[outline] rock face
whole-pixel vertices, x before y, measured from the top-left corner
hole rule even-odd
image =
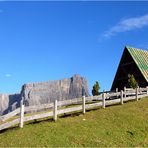
[[[54,101],[55,99],[60,100],[65,100],[82,97],[83,95],[87,96],[89,95],[88,90],[88,85],[87,80],[79,75],[74,75],[73,77],[61,80],[44,82],[40,83],[36,83],[24,84],[22,87],[21,93],[19,94],[14,94],[10,95],[8,94],[0,94],[0,115],[5,114],[6,114],[19,107],[20,106],[20,102],[22,99],[23,98],[26,106],[37,105],[49,103]]]
[[[73,77],[61,80],[44,82],[42,83],[35,83],[27,84],[23,85],[21,95],[24,100],[25,105],[36,105],[48,103],[52,102],[57,99],[58,100],[65,100],[82,97],[83,95],[88,96],[88,84],[86,79],[78,75],[74,75]]]
[[[7,113],[12,111],[13,110],[14,110],[20,106],[21,94],[0,94],[0,115],[4,114],[8,114]]]

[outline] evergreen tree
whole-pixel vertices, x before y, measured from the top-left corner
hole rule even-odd
[[[138,84],[134,76],[134,75],[129,74],[128,77],[128,83],[130,87],[134,89],[137,88]]]
[[[99,95],[99,91],[100,87],[98,81],[96,81],[96,82],[93,86],[92,92],[93,96]]]

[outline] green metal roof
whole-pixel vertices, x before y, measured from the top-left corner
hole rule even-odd
[[[131,47],[128,47],[126,46],[127,49],[131,55],[133,59],[137,65],[139,69],[143,75],[147,82],[148,82],[148,51],[144,50]]]

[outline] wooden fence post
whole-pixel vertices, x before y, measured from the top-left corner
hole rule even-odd
[[[137,93],[142,94],[141,88],[138,86],[137,85],[138,91],[139,92]]]
[[[85,108],[85,103],[86,99],[84,95],[82,98],[82,107],[83,113],[84,115],[86,111]]]
[[[54,108],[53,115],[54,121],[57,121],[57,100],[55,100],[54,103]]]
[[[24,108],[23,99],[20,104],[20,126],[19,124],[20,128],[23,128],[24,120]]]
[[[138,101],[138,86],[136,89],[136,101]]]
[[[118,92],[118,88],[116,88],[116,94]],[[118,98],[118,95],[115,96]]]
[[[126,87],[124,87],[124,98],[126,98]]]
[[[116,92],[118,92],[118,88],[116,88]]]
[[[121,104],[123,104],[123,90],[121,90],[120,94],[121,100]]]
[[[102,102],[102,106],[105,110],[105,93],[103,93],[103,98]]]
[[[147,96],[148,94],[148,86],[146,87],[147,89]]]

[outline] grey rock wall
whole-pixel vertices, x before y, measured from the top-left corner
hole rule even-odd
[[[0,94],[0,115],[9,113],[10,112],[13,110],[14,110],[20,106],[21,94]]]
[[[36,105],[53,102],[55,100],[65,100],[82,97],[85,93],[85,96],[88,96],[88,85],[87,80],[79,75],[74,75],[73,77],[61,80],[44,82],[40,83],[32,83],[23,85],[21,94],[24,99],[25,105],[29,106],[32,105]]]
[[[20,102],[22,99],[23,97],[25,105],[29,106],[33,105],[37,105],[49,103],[54,101],[55,99],[60,100],[65,100],[82,97],[83,95],[87,96],[89,95],[88,90],[88,84],[87,80],[79,75],[74,75],[73,77],[64,79],[62,80],[51,81],[39,83],[35,83],[25,84],[22,86],[22,89],[20,94],[11,94],[13,95],[7,94],[0,94],[0,115],[5,114],[14,110],[20,106]]]

